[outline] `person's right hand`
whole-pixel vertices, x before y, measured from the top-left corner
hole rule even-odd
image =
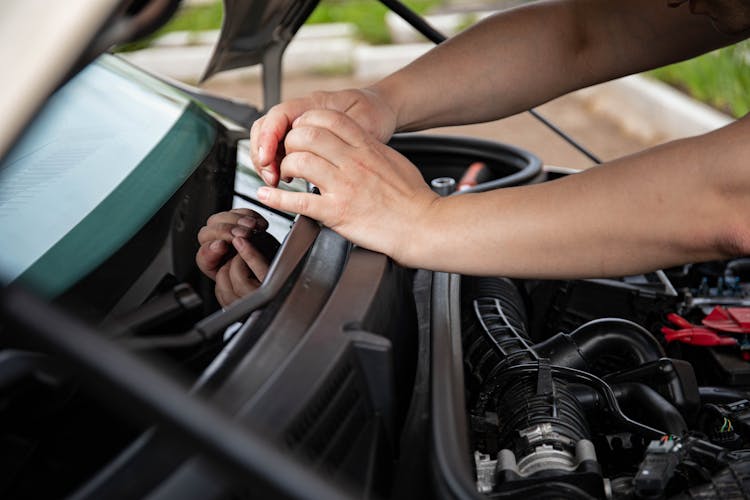
[[[278,185],[280,173],[280,164],[285,155],[283,144],[287,133],[291,130],[293,122],[308,110],[324,109],[342,112],[351,118],[364,130],[381,142],[387,142],[393,133],[397,124],[396,114],[384,99],[373,89],[366,88],[362,89],[352,89],[333,92],[316,92],[306,97],[286,101],[271,108],[266,115],[254,122],[251,129],[251,159],[256,169],[266,184],[274,187]]]

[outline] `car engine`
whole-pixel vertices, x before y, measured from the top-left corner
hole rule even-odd
[[[573,486],[570,492],[559,491],[560,498],[747,498],[750,475],[750,454],[746,450],[750,436],[750,398],[745,390],[748,383],[748,278],[749,259],[684,266],[655,275],[609,280],[541,281],[516,281],[500,278],[465,278],[461,284],[462,332],[468,416],[478,491],[497,498],[515,497],[527,487],[545,482]]]

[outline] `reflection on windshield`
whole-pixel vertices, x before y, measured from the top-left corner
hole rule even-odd
[[[187,103],[165,99],[157,93],[145,92],[141,85],[111,70],[117,63],[107,58],[91,65],[69,82],[54,95],[22,140],[0,166],[0,241],[4,241],[0,259],[0,278],[6,283],[15,280],[106,198],[139,164],[160,141],[182,114]]]

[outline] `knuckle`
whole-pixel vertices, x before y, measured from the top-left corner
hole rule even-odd
[[[323,134],[322,129],[315,127],[306,127],[301,130],[303,139],[308,143],[312,143],[316,142],[320,140]]]
[[[230,212],[238,215],[245,216],[252,216],[257,215],[254,211],[248,208],[235,208],[231,210],[230,211]]]
[[[310,98],[314,104],[321,106],[325,106],[328,100],[330,93],[326,91],[315,91],[310,94]]]
[[[328,121],[331,128],[334,130],[345,128],[351,124],[351,120],[348,116],[341,112],[336,112],[331,114]]]
[[[309,199],[305,196],[297,196],[294,201],[295,212],[300,213],[306,213],[309,207]]]
[[[251,126],[250,134],[251,138],[256,137],[259,130],[262,126],[265,117],[258,118],[260,119],[255,120]]]

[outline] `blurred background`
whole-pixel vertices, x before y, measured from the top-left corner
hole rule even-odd
[[[652,71],[635,80],[612,84],[562,97],[541,107],[541,112],[602,158],[611,159],[669,140],[708,131],[746,113],[750,107],[750,71],[747,42],[678,64]],[[284,57],[283,98],[291,98],[319,89],[336,89],[365,85],[399,68],[429,49],[432,45],[376,0],[323,0],[290,45]],[[196,85],[210,56],[222,22],[223,6],[221,0],[184,0],[178,14],[165,26],[147,38],[116,49],[122,56],[151,71]],[[545,163],[574,168],[586,168],[591,162],[568,146],[526,114],[497,122],[446,131],[504,141],[529,149],[539,155]],[[406,0],[406,4],[427,18],[432,25],[447,35],[454,35],[495,12],[522,4],[524,0]],[[221,73],[200,86],[206,90],[261,106],[262,96],[258,67]]]

